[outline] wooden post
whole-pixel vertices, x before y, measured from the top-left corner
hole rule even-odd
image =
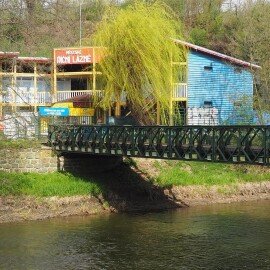
[[[93,94],[96,95],[96,61],[95,48],[93,48],[93,79],[92,77],[93,81]],[[91,77],[91,74],[90,75]]]
[[[37,99],[37,95],[38,97],[37,93],[38,89],[37,91],[37,64],[35,61],[34,66],[34,112],[37,112],[37,103],[38,105]]]
[[[161,113],[160,106],[159,102],[157,102],[157,125],[160,125]]]
[[[16,112],[16,92],[17,90],[16,85],[17,79],[16,77],[17,73],[16,75],[17,69],[17,62],[15,59],[12,63],[12,74],[11,72],[12,76],[11,84],[12,94],[12,113],[15,112]]]
[[[185,115],[186,119],[186,123],[184,124],[188,125],[188,62],[186,59],[186,76],[185,80],[186,84],[186,109],[185,107],[186,111],[186,117]]]
[[[98,97],[97,98],[96,83],[96,54],[95,47],[93,47],[93,65],[92,76],[90,73],[90,79],[92,79],[93,91],[93,93],[94,103]],[[98,113],[97,117],[99,118],[100,116]],[[91,98],[91,93],[90,96]]]
[[[57,102],[57,72],[56,57],[55,50],[54,48],[53,55],[53,70],[52,75],[53,73],[52,79],[53,77],[52,92],[52,103]]]
[[[116,97],[115,112],[115,116],[121,116],[121,102],[120,101],[121,97],[119,96]]]
[[[172,102],[173,94],[173,68],[172,53],[171,55],[171,83],[170,87],[169,108],[169,125],[172,126],[173,124],[173,100]]]
[[[3,76],[2,71],[3,73],[2,66],[2,62],[0,62],[0,119],[2,118],[3,114]]]

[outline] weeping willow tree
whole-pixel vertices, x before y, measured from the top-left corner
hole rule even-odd
[[[177,62],[184,61],[185,55],[185,51],[174,43],[171,39],[176,37],[181,38],[181,23],[174,20],[174,16],[171,10],[164,4],[158,1],[152,4],[147,4],[142,1],[135,1],[134,4],[122,9],[108,9],[98,27],[94,40],[96,45],[101,46],[105,48],[105,56],[100,64],[106,83],[104,99],[101,104],[106,110],[112,106],[112,101],[119,102],[124,95],[127,101],[127,105],[134,116],[143,124],[149,124],[154,122],[157,107],[162,116],[169,115],[172,110],[171,93],[173,77],[172,70],[172,61]]]

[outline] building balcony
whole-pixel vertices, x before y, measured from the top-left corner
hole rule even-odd
[[[72,98],[76,97],[77,96],[89,94],[91,96],[95,96],[100,98],[104,96],[104,90],[67,90],[63,91],[57,91],[56,96],[56,102],[58,102]]]
[[[46,105],[51,104],[52,100],[52,96],[50,92],[38,92],[34,93],[34,92],[14,91],[3,91],[1,96],[0,94],[0,103],[8,105],[8,104],[17,105],[42,105]]]
[[[187,83],[173,83],[172,92],[172,99],[176,101],[179,100],[179,101],[183,101],[187,100]]]

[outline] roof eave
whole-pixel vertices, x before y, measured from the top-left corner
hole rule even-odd
[[[11,57],[18,57],[19,56],[19,52],[6,52],[0,51],[0,57],[8,57],[6,58]]]
[[[28,62],[45,63],[49,63],[53,61],[52,60],[51,58],[41,57],[19,57],[17,58],[19,61]]]
[[[172,38],[170,39],[177,43],[187,47],[193,50],[199,51],[219,58],[230,62],[235,64],[239,65],[253,69],[261,69],[261,66],[250,63],[233,57],[217,52],[197,45],[180,40]]]

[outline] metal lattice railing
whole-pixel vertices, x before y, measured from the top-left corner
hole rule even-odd
[[[259,164],[269,165],[270,130],[270,126],[170,126],[90,126],[68,125],[52,125],[49,127],[48,140],[48,144],[56,150],[63,152],[71,152],[86,153],[100,155],[117,155],[135,157],[144,157],[164,159],[194,160],[218,162]]]

